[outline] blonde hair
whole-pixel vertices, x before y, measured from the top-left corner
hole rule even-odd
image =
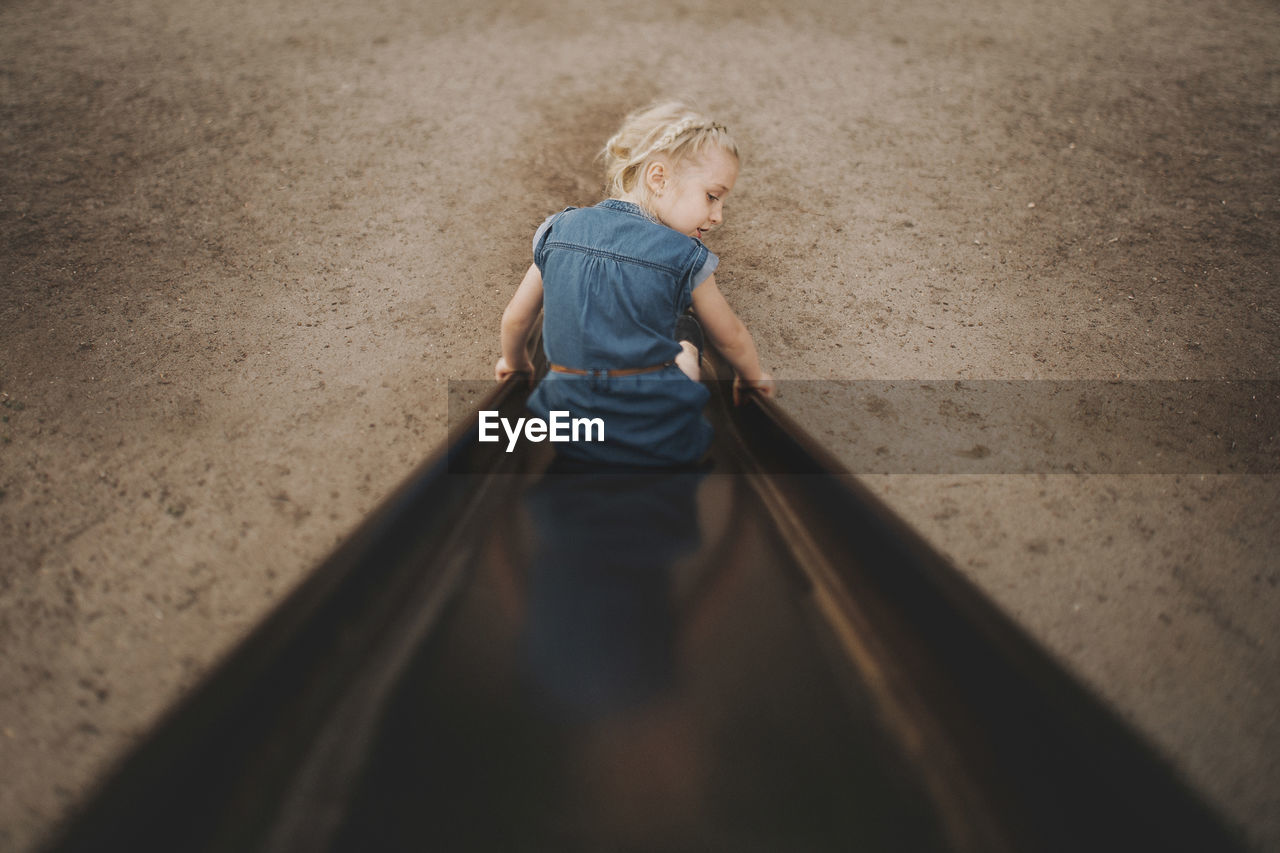
[[[721,148],[740,160],[739,149],[725,126],[714,121],[685,103],[671,101],[654,104],[629,114],[616,134],[609,139],[601,153],[605,168],[605,193],[610,197],[622,197],[637,190],[643,207],[650,208],[648,192],[641,178],[650,162],[659,157],[667,158],[673,170],[683,162],[700,156],[713,146]]]

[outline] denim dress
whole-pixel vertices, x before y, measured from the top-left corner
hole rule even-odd
[[[677,318],[692,304],[692,290],[713,274],[719,260],[698,240],[681,234],[649,217],[637,204],[610,198],[591,208],[569,208],[545,220],[533,240],[534,262],[542,274],[544,291],[543,345],[549,363],[591,373],[585,376],[550,371],[528,400],[531,412],[548,420],[552,411],[566,411],[571,418],[600,418],[604,426],[604,442],[581,440],[556,444],[557,451],[573,459],[610,466],[680,466],[698,461],[708,448],[713,431],[702,415],[710,391],[690,379],[672,363],[653,372],[613,377],[603,371],[652,367],[672,361],[681,349],[674,336]]]

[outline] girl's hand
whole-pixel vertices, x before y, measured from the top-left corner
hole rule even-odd
[[[495,366],[495,377],[499,382],[503,381],[513,374],[520,373],[526,373],[532,375],[533,371],[533,367],[532,362],[527,359],[523,364],[509,365],[504,356],[500,357]]]
[[[740,405],[746,389],[754,391],[767,398],[774,398],[776,391],[775,381],[769,373],[762,373],[758,379],[747,380],[740,376],[735,376],[733,388],[733,396],[735,405]]]

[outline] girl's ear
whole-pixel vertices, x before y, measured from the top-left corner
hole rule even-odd
[[[645,187],[654,195],[660,195],[666,185],[669,175],[669,171],[665,163],[659,160],[650,163],[646,168],[644,174]]]

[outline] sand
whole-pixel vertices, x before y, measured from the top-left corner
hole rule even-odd
[[[30,851],[132,744],[446,435],[448,381],[491,376],[500,313],[529,261],[529,237],[548,212],[597,200],[601,179],[593,155],[626,111],[663,94],[692,96],[732,127],[746,155],[724,228],[708,240],[723,261],[718,280],[783,385],[792,380],[1276,380],[1280,363],[1276,277],[1280,252],[1280,8],[1260,0],[1018,3],[1007,0],[868,2],[471,3],[119,0],[92,4],[11,0],[0,7],[0,761],[0,850]],[[1211,460],[1178,473],[881,473],[864,480],[1146,738],[1260,850],[1280,850],[1280,475],[1228,473]],[[854,459],[862,427],[895,412],[844,404],[790,410],[839,456]],[[1117,441],[1114,423],[1093,423],[1099,444]]]

